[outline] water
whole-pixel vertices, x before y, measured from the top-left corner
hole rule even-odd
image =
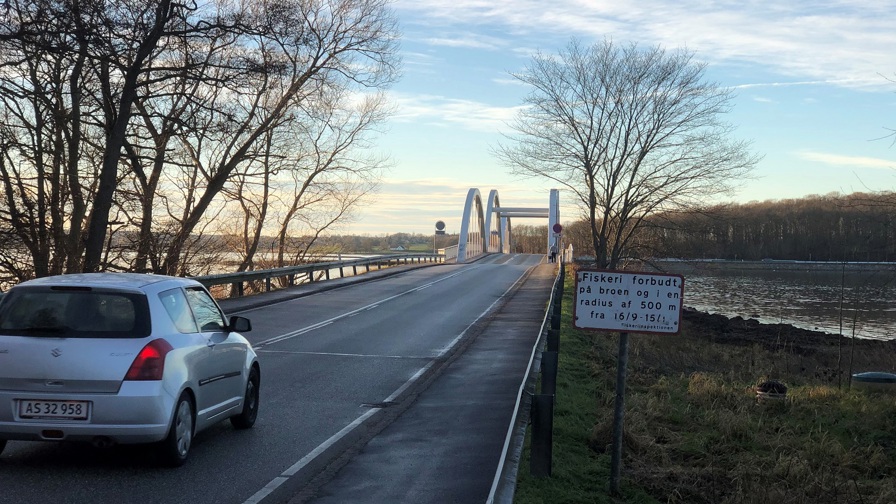
[[[784,323],[807,329],[867,338],[896,339],[896,272],[891,269],[872,271],[852,271],[780,270],[739,270],[693,271],[685,273],[684,305],[706,312],[756,319],[764,323]]]

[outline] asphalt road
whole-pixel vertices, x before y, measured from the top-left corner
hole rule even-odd
[[[197,436],[187,465],[177,469],[161,468],[148,447],[126,445],[105,450],[77,444],[10,442],[0,458],[0,503],[102,503],[123,502],[268,504],[275,502],[425,502],[428,494],[433,502],[481,500],[483,482],[490,482],[495,472],[479,475],[473,495],[461,488],[449,501],[435,482],[457,479],[458,475],[438,471],[459,471],[458,464],[438,466],[432,460],[475,452],[485,442],[491,442],[480,463],[493,466],[504,435],[518,384],[545,305],[537,303],[530,325],[537,326],[529,333],[518,335],[519,341],[479,338],[543,257],[494,255],[476,263],[418,268],[385,278],[292,299],[269,298],[275,304],[252,308],[249,300],[224,303],[226,311],[250,317],[254,330],[246,335],[259,352],[262,368],[261,411],[254,429],[236,432],[227,421]],[[503,424],[503,428],[475,432],[475,421],[490,409],[490,401],[502,401],[500,419],[489,413],[491,425]],[[463,446],[428,447],[421,441],[447,439],[454,435]],[[510,393],[496,394],[485,386],[498,378],[511,384]],[[510,354],[514,376],[495,365]],[[535,290],[547,299],[550,281],[543,278]],[[418,478],[428,468],[430,480]],[[481,382],[482,394],[471,393]]]

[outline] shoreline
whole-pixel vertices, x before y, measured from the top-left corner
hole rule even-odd
[[[718,271],[755,270],[774,271],[778,270],[805,271],[832,271],[836,272],[845,271],[883,271],[896,272],[896,262],[847,262],[825,261],[777,260],[770,259],[758,261],[719,259],[658,259],[649,262],[645,262],[643,266],[660,271],[679,273],[705,271]]]
[[[710,343],[733,345],[741,347],[758,346],[773,353],[799,357],[803,364],[791,371],[797,374],[818,377],[821,370],[846,377],[844,367],[849,367],[849,374],[867,371],[896,372],[896,340],[888,340],[843,336],[826,332],[809,330],[784,323],[762,323],[755,319],[714,314],[686,307],[682,314],[682,332],[685,336]]]

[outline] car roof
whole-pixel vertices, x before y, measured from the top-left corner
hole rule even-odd
[[[148,286],[164,282],[168,282],[178,285],[201,285],[196,281],[188,278],[163,275],[131,273],[98,272],[100,273],[82,273],[58,275],[43,277],[23,282],[18,286],[77,286],[86,287],[143,290]]]

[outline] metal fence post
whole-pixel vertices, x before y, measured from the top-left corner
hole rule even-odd
[[[559,336],[560,332],[559,329],[549,329],[547,334],[546,347],[547,351],[555,352],[559,352]]]
[[[558,367],[558,353],[555,351],[547,351],[542,352],[541,363],[541,390],[542,394],[556,395],[556,386]]]
[[[533,477],[547,477],[551,475],[552,457],[552,440],[553,418],[554,394],[538,394],[533,396],[532,409],[532,434],[530,464],[530,472]]]

